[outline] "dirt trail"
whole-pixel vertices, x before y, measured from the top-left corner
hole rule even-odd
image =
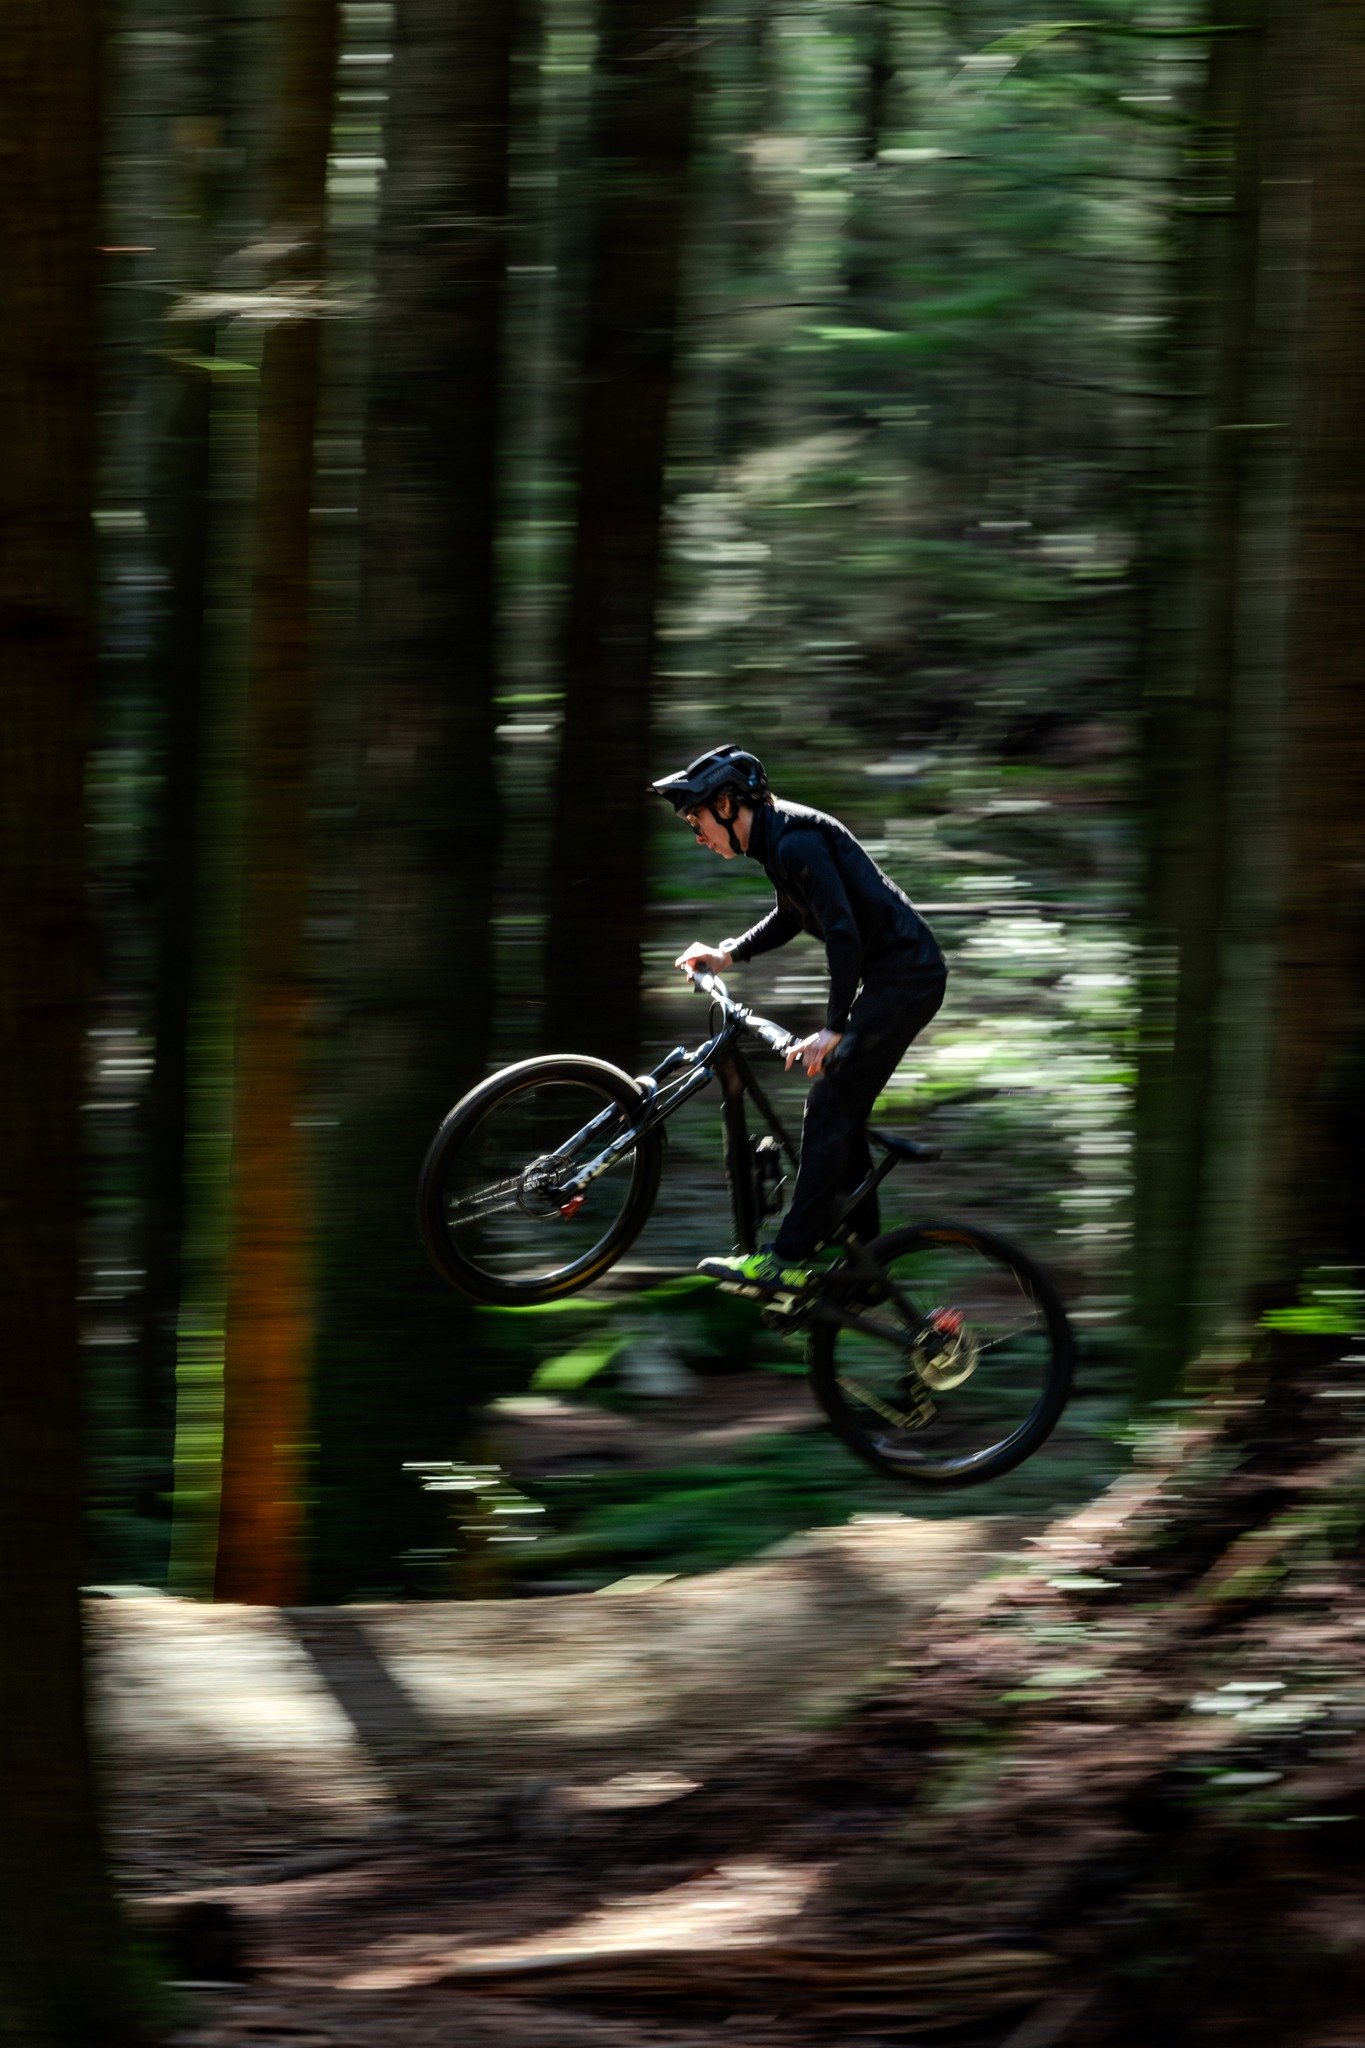
[[[914,1622],[1013,1548],[1031,1524],[965,1515],[955,1520],[877,1517],[814,1533],[748,1566],[660,1585],[626,1579],[616,1591],[564,1598],[284,1611],[202,1606],[164,1599],[121,1599],[91,1603],[97,1724],[112,1766],[121,1861],[139,1887],[213,1883],[300,1851],[348,1842],[412,1814],[449,1825],[501,1798],[540,1797],[546,1786],[588,1788],[633,1772],[695,1773],[754,1742],[817,1722],[882,1673],[895,1655],[913,1655]]]

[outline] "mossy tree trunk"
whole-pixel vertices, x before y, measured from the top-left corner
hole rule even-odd
[[[362,567],[367,673],[360,695],[353,836],[355,908],[329,1206],[323,1218],[325,1291],[320,1360],[320,1520],[315,1589],[325,1597],[434,1588],[428,1573],[445,1533],[403,1462],[452,1457],[471,1395],[472,1313],[425,1266],[413,1220],[417,1170],[442,1115],[486,1070],[494,995],[492,908],[502,829],[496,770],[495,534],[510,73],[515,14],[499,0],[399,0],[386,141],[365,456]]]
[[[169,343],[155,376],[156,439],[149,464],[148,523],[152,553],[165,585],[150,652],[150,690],[160,715],[158,778],[149,852],[154,950],[151,999],[154,1066],[144,1109],[143,1256],[138,1372],[139,1511],[168,1530],[174,1478],[176,1371],[187,1204],[187,1108],[196,911],[199,899],[198,797],[203,770],[207,679],[215,329],[212,317],[189,318],[178,315],[163,325],[161,340]],[[159,226],[178,285],[191,300],[208,291],[213,279],[224,187],[226,51],[222,24],[204,9],[187,18],[181,9],[182,65],[171,73],[161,154],[169,197]]]
[[[1358,1289],[1365,1264],[1365,626],[1365,125],[1365,14],[1349,0],[1318,0],[1307,12],[1298,106],[1313,164],[1307,204],[1298,491],[1285,723],[1282,882],[1275,932],[1276,969],[1269,1068],[1273,1082],[1260,1215],[1259,1269],[1263,1298],[1289,1299],[1309,1267],[1335,1267]]]
[[[1172,332],[1162,364],[1177,393],[1176,410],[1160,445],[1155,477],[1144,715],[1144,776],[1148,849],[1142,994],[1143,1051],[1138,1100],[1136,1283],[1142,1346],[1139,1391],[1147,1399],[1171,1393],[1226,1305],[1210,1299],[1204,1251],[1215,1217],[1208,1198],[1218,1131],[1220,1028],[1228,927],[1241,847],[1236,836],[1239,738],[1246,720],[1242,618],[1255,446],[1249,430],[1257,400],[1267,9],[1215,0],[1204,102],[1190,126],[1186,175],[1175,194]]]
[[[578,503],[563,663],[563,727],[552,815],[543,1040],[554,1049],[586,1048],[632,1069],[640,1055],[641,963],[647,898],[651,698],[661,571],[665,466],[697,62],[695,9],[689,0],[603,0],[592,151],[596,209],[588,281],[589,309],[579,387]]]
[[[1357,342],[1365,292],[1365,154],[1355,115],[1365,59],[1365,24],[1340,0],[1297,9],[1269,0],[1253,11],[1224,6],[1215,18],[1208,156],[1229,201],[1211,251],[1190,262],[1194,334],[1210,370],[1211,403],[1198,421],[1202,461],[1177,474],[1171,522],[1191,503],[1203,509],[1196,544],[1160,593],[1185,641],[1151,693],[1148,782],[1152,832],[1139,1107],[1137,1286],[1145,1345],[1140,1395],[1172,1393],[1189,1363],[1212,1346],[1243,1355],[1257,1310],[1291,1301],[1313,1266],[1356,1267],[1361,1257],[1365,937],[1365,703],[1359,657],[1365,620],[1358,567],[1365,523],[1365,386]]]

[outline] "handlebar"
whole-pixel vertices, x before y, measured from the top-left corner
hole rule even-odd
[[[797,1040],[795,1035],[773,1021],[758,1015],[731,997],[723,980],[709,969],[698,967],[691,970],[689,977],[695,989],[709,996],[730,1016],[734,1018],[778,1056],[784,1057]]]

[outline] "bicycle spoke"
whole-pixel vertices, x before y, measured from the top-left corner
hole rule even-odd
[[[477,1191],[454,1201],[446,1200],[446,1215],[448,1223],[453,1228],[465,1222],[472,1222],[504,1209],[515,1208],[522,1183],[521,1175],[488,1188]]]
[[[1027,1322],[1021,1323],[988,1339],[979,1339],[979,1349],[983,1352],[997,1348],[1023,1335],[1030,1335],[1042,1328],[1042,1317],[1036,1317]]]

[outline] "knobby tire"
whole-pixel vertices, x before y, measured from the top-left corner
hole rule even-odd
[[[627,1118],[636,1114],[646,1098],[638,1082],[615,1065],[585,1056],[554,1056],[523,1061],[496,1074],[467,1094],[446,1116],[430,1146],[418,1180],[418,1225],[429,1258],[446,1280],[477,1301],[500,1306],[534,1306],[557,1300],[586,1289],[614,1265],[631,1245],[651,1212],[658,1186],[662,1155],[661,1133],[656,1130],[642,1138],[630,1159],[631,1183],[618,1218],[588,1254],[568,1262],[562,1270],[523,1279],[492,1271],[460,1250],[446,1224],[446,1184],[452,1169],[489,1129],[498,1111],[536,1088],[562,1084],[593,1090],[618,1104]],[[547,1232],[554,1231],[554,1219],[547,1219]]]
[[[1036,1308],[1038,1353],[1041,1363],[1036,1396],[1023,1422],[967,1458],[944,1455],[936,1459],[912,1431],[901,1433],[850,1399],[840,1381],[840,1355],[850,1348],[846,1326],[817,1322],[810,1333],[809,1360],[813,1393],[838,1437],[868,1465],[904,1483],[942,1488],[979,1484],[1009,1471],[1033,1454],[1052,1432],[1066,1405],[1074,1373],[1075,1345],[1062,1303],[1051,1281],[1030,1258],[1007,1240],[973,1224],[931,1222],[890,1231],[866,1247],[878,1264],[889,1268],[909,1295],[914,1293],[897,1272],[897,1261],[913,1263],[915,1255],[949,1246],[969,1257],[979,1254],[983,1272],[1009,1272]],[[970,1420],[970,1381],[966,1382],[961,1412]],[[920,1302],[920,1311],[938,1304]]]

